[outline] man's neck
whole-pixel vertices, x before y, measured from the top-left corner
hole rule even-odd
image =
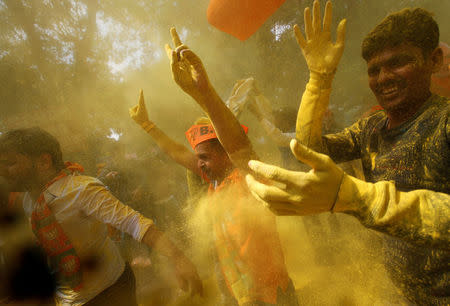
[[[217,186],[215,187],[219,186],[223,181],[226,177],[228,177],[235,168],[234,167],[230,167],[228,168],[227,168],[223,175],[219,178],[217,178],[215,179],[216,183]]]
[[[46,184],[48,183],[54,178],[58,175],[59,171],[55,170],[56,169],[52,169],[44,173],[37,179],[36,183],[32,185],[30,192],[30,195],[33,200],[37,200],[40,195],[45,189]]]

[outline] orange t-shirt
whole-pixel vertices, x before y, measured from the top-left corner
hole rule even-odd
[[[277,291],[279,286],[284,292],[289,284],[289,279],[285,264],[284,256],[276,227],[275,216],[260,204],[251,195],[240,171],[236,169],[214,190],[212,183],[209,188],[210,208],[212,214],[216,249],[225,279],[230,290],[240,304],[251,301],[260,301],[275,304],[277,299]]]

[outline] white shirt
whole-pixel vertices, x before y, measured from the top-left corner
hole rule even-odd
[[[92,177],[73,174],[65,177],[52,184],[44,193],[45,200],[66,234],[69,238],[82,262],[87,259],[95,259],[96,265],[92,270],[84,269],[82,263],[83,281],[83,288],[79,293],[67,288],[58,288],[56,295],[57,305],[82,305],[113,284],[120,276],[124,270],[124,262],[114,242],[107,236],[107,223],[118,229],[131,235],[134,239],[141,241],[144,235],[153,222],[122,203],[111,194],[100,181]],[[27,192],[23,204],[26,215],[30,218],[33,208],[36,204]]]

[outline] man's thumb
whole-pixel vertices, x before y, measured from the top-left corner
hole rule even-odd
[[[290,147],[292,152],[297,159],[302,162],[308,165],[312,168],[316,170],[323,168],[326,162],[327,156],[323,154],[318,153],[299,143],[296,139],[292,139],[290,143]]]

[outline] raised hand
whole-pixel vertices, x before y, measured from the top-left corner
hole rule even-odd
[[[231,110],[235,117],[239,117],[241,113],[250,100],[252,100],[255,95],[255,89],[254,80],[251,76],[250,78],[239,80],[235,83],[230,96],[225,103],[230,110]]]
[[[277,215],[307,215],[330,211],[335,204],[344,173],[328,156],[315,152],[300,144],[295,140],[291,140],[291,149],[298,160],[308,164],[313,169],[308,172],[291,171],[257,161],[253,160],[249,162],[249,167],[257,176],[266,180],[265,183],[260,182],[253,175],[247,174],[246,179],[247,183],[250,190],[255,197],[260,200]],[[273,181],[273,184],[268,183],[267,180]]]
[[[148,114],[145,103],[144,98],[143,91],[141,88],[138,104],[131,108],[129,110],[130,117],[134,120],[137,124],[142,125],[147,122],[149,122]]]
[[[313,15],[311,18],[311,11],[309,7],[304,10],[305,38],[298,25],[294,25],[294,32],[299,45],[305,58],[310,71],[322,74],[334,74],[344,49],[345,32],[346,24],[346,19],[341,20],[337,28],[337,39],[334,44],[331,40],[332,3],[328,1],[326,4],[322,27],[319,1],[315,0],[313,6]]]
[[[175,49],[174,51],[167,43],[165,46],[166,52],[169,59],[172,71],[172,76],[176,83],[187,93],[194,98],[197,102],[208,95],[211,89],[211,86],[205,69],[199,57],[185,45],[181,41],[177,33],[175,28],[171,28],[170,31]]]

